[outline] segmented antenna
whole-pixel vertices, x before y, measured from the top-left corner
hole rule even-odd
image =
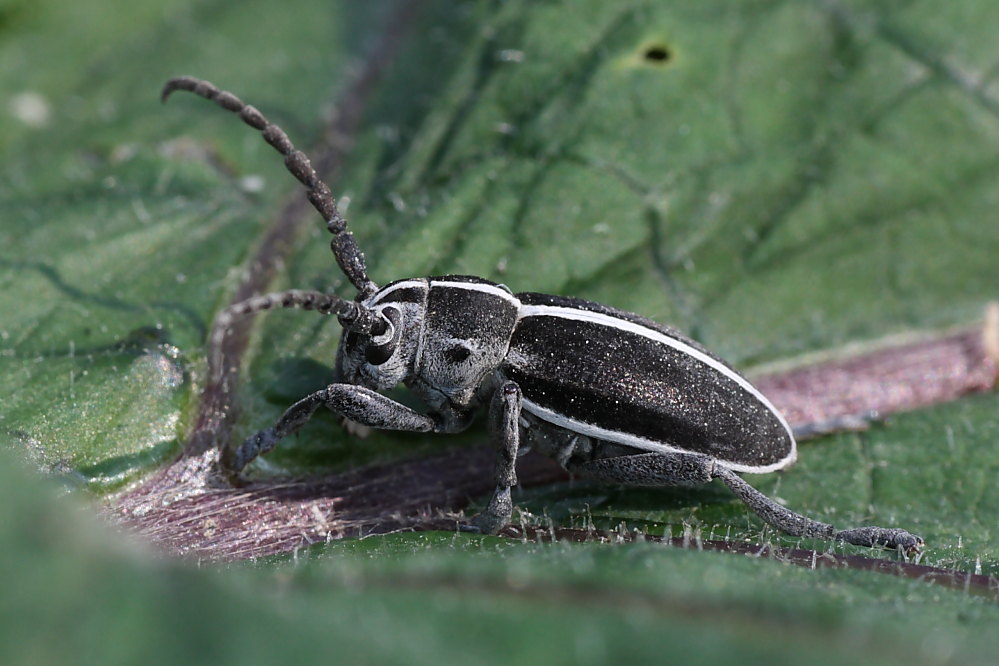
[[[232,305],[223,310],[217,318],[213,330],[209,348],[214,357],[209,360],[213,381],[220,381],[224,375],[224,369],[222,363],[222,342],[235,319],[251,314],[276,308],[297,308],[316,311],[322,314],[337,315],[344,328],[366,336],[379,336],[387,330],[387,324],[384,318],[355,301],[346,300],[335,295],[318,292],[298,290],[290,290],[284,292],[255,296]]]
[[[307,189],[307,195],[310,202],[327,222],[327,228],[333,236],[331,248],[340,269],[359,292],[360,300],[377,290],[377,286],[368,277],[363,255],[347,226],[346,220],[340,212],[328,185],[321,180],[304,153],[296,149],[284,131],[270,121],[254,107],[246,104],[232,93],[221,90],[209,82],[189,76],[182,76],[169,79],[162,90],[161,98],[164,103],[175,90],[188,91],[215,102],[224,109],[237,114],[245,123],[261,132],[265,141],[283,155],[286,167]]]

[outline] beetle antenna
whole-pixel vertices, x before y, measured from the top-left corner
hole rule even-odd
[[[209,348],[214,356],[210,364],[213,373],[217,373],[216,380],[220,379],[223,374],[222,361],[222,342],[234,320],[243,316],[276,308],[297,308],[316,311],[322,314],[337,315],[342,326],[346,329],[367,336],[378,336],[386,331],[388,325],[383,317],[355,301],[345,299],[335,295],[320,292],[297,290],[284,291],[252,297],[229,306],[219,314],[213,328]]]
[[[309,201],[323,217],[333,238],[331,248],[338,264],[343,273],[358,290],[360,300],[377,290],[377,286],[368,277],[363,255],[347,226],[347,222],[339,210],[329,187],[318,175],[305,154],[296,149],[284,131],[270,121],[254,107],[245,103],[241,99],[229,92],[221,90],[209,82],[191,76],[182,76],[169,79],[161,92],[161,100],[165,102],[175,90],[184,90],[216,102],[219,106],[238,115],[245,123],[261,132],[265,141],[283,155],[286,167],[306,188]]]

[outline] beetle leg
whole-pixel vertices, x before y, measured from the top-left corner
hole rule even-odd
[[[250,462],[258,456],[270,450],[282,439],[302,427],[320,406],[324,406],[335,413],[361,425],[379,429],[425,432],[433,431],[436,427],[435,420],[370,389],[352,384],[333,384],[305,397],[291,406],[272,427],[258,432],[245,440],[235,451],[226,450],[221,465],[224,471],[231,475],[237,474]]]
[[[792,536],[832,538],[836,531],[832,525],[811,519],[796,513],[784,507],[751,486],[735,473],[717,464],[712,475],[720,478],[746,505],[768,524]]]
[[[495,478],[496,488],[487,508],[472,520],[469,531],[476,531],[489,534],[494,534],[507,525],[512,517],[511,487],[517,484],[517,479],[515,467],[520,441],[521,390],[515,382],[507,381],[493,394],[489,412],[489,427],[496,454]]]
[[[922,549],[924,543],[922,538],[903,529],[897,528],[884,528],[872,526],[836,531],[833,536],[837,540],[859,546],[872,547],[878,546],[891,549],[900,549],[910,554],[917,553]]]
[[[753,488],[735,473],[717,464],[715,460],[705,455],[692,453],[665,453],[656,452],[596,459],[571,466],[568,470],[605,482],[614,482],[626,485],[659,486],[700,485],[720,477],[741,500],[767,523],[791,535],[830,538],[834,533],[833,526],[812,520],[788,510]]]
[[[637,486],[686,486],[701,485],[711,481],[714,462],[710,457],[699,454],[687,453],[669,453],[651,452],[642,454],[626,455],[594,459],[580,463],[570,463],[565,469],[573,473],[603,482]]]
[[[923,539],[904,530],[895,528],[866,527],[837,531],[832,525],[814,520],[785,508],[751,486],[734,472],[718,464],[711,457],[692,453],[660,453],[656,452],[596,459],[569,465],[569,471],[601,481],[629,485],[657,486],[698,485],[719,478],[754,512],[768,524],[792,536],[833,539],[856,545],[870,547],[878,546],[915,552],[922,547]]]
[[[570,471],[608,482],[615,482],[627,485],[664,486],[698,485],[710,482],[713,478],[720,477],[741,500],[767,523],[789,534],[800,536],[832,538],[834,534],[833,526],[813,520],[788,510],[753,488],[735,473],[721,466],[713,459],[705,455],[692,453],[662,453],[656,452],[597,459],[570,467]]]
[[[865,527],[843,530],[837,530],[831,525],[814,520],[793,512],[778,504],[755,489],[735,473],[717,464],[712,475],[719,477],[743,502],[766,522],[780,530],[794,536],[829,538],[860,546],[871,547],[878,546],[893,549],[901,549],[909,553],[919,552],[924,541],[918,536],[897,528]]]

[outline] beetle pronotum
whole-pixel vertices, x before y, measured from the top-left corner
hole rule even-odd
[[[276,307],[299,307],[337,315],[344,331],[336,357],[333,382],[293,404],[273,426],[257,433],[222,457],[223,472],[236,476],[253,459],[302,426],[320,406],[345,418],[372,428],[422,432],[453,433],[467,428],[481,406],[488,405],[488,425],[497,453],[494,492],[486,508],[465,528],[493,534],[508,524],[512,513],[511,487],[516,484],[515,458],[530,446],[552,457],[571,473],[611,483],[648,486],[697,485],[719,478],[765,522],[791,535],[834,539],[858,545],[919,550],[923,540],[900,528],[869,527],[841,530],[790,511],[749,486],[737,473],[763,473],[787,468],[797,457],[793,433],[779,411],[740,374],[708,350],[673,329],[633,314],[580,299],[534,293],[513,293],[503,285],[475,277],[455,275],[402,279],[379,288],[368,276],[363,257],[329,189],[283,131],[237,97],[195,77],[170,79],[161,93],[164,100],[177,89],[193,92],[238,115],[284,156],[287,169],[306,186],[309,200],[327,222],[336,263],[359,293],[352,301],[330,294],[294,290],[251,298],[223,310],[210,348],[217,350],[232,318]],[[403,384],[426,404],[426,414],[404,406],[379,392]]]

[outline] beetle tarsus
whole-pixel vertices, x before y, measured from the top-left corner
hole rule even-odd
[[[267,428],[256,433],[246,439],[232,455],[222,462],[225,471],[231,480],[236,476],[253,460],[260,455],[272,449],[280,439],[274,428]]]
[[[481,513],[473,518],[470,526],[475,529],[465,531],[475,531],[485,534],[495,534],[509,524],[512,516],[512,504],[511,489],[507,487],[498,487],[494,493],[486,509]]]
[[[897,528],[863,527],[838,531],[832,536],[837,540],[863,547],[879,547],[904,551],[908,554],[917,553],[922,550],[924,543],[922,538],[903,529]]]

